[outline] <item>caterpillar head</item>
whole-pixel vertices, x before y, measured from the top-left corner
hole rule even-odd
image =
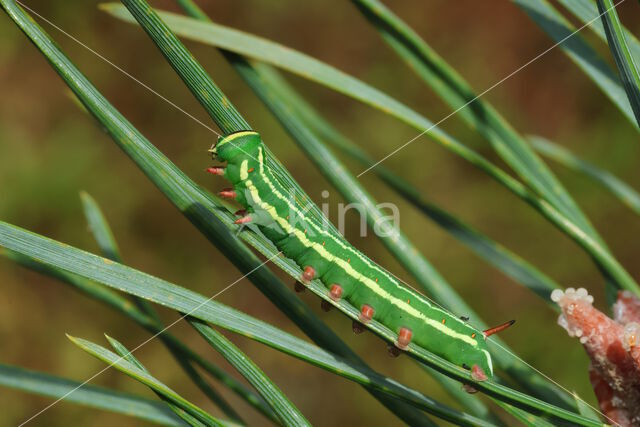
[[[260,136],[257,132],[249,131],[239,131],[219,138],[216,144],[209,150],[212,154],[213,157],[223,161],[231,161],[239,156],[241,159],[248,155],[249,156],[254,157],[261,140]]]

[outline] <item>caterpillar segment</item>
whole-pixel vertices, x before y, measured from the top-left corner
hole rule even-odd
[[[258,133],[251,131],[241,131],[222,137],[210,151],[215,159],[226,163],[226,167],[217,166],[207,169],[211,174],[224,176],[234,187],[219,192],[221,196],[234,199],[247,210],[238,222],[243,224],[247,222],[257,225],[285,256],[295,261],[303,271],[295,290],[302,290],[311,280],[318,279],[323,283],[330,298],[335,301],[344,299],[355,307],[360,307],[359,319],[353,322],[353,332],[358,333],[364,332],[364,326],[374,319],[397,333],[397,337],[389,352],[394,356],[407,349],[413,343],[459,366],[467,366],[473,381],[483,381],[493,376],[492,360],[485,341],[487,337],[508,327],[513,322],[483,331],[477,330],[466,322],[467,318],[460,319],[434,305],[422,295],[402,285],[389,273],[356,249],[338,233],[327,229],[316,219],[307,215],[275,177],[267,165],[265,148]]]

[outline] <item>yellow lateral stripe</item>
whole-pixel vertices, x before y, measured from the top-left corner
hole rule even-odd
[[[341,267],[348,275],[368,288],[376,294],[387,300],[393,305],[410,315],[421,320],[426,324],[455,339],[459,339],[473,346],[477,346],[477,341],[473,339],[468,335],[459,333],[453,330],[439,322],[425,316],[419,311],[402,300],[399,299],[390,294],[374,281],[364,276],[357,271],[347,262],[334,256],[325,249],[322,245],[309,240],[303,232],[290,225],[287,220],[280,217],[275,208],[267,203],[262,201],[257,188],[250,179],[244,181],[252,197],[254,202],[269,214],[283,229],[286,233],[295,235],[304,246],[312,248],[323,258]],[[262,171],[262,163],[263,159],[261,149],[259,155],[260,166]]]
[[[355,256],[359,258],[371,268],[376,270],[381,274],[385,275],[392,283],[399,285],[399,283],[387,272],[381,269],[376,265],[372,263],[369,259],[349,245],[346,245],[332,234],[324,230],[312,221],[309,221],[312,227],[319,233],[333,240],[337,244],[345,250],[350,251]],[[269,178],[265,175],[263,165],[264,161],[262,149],[263,148],[259,147],[258,159],[260,167],[260,174],[275,196],[288,205],[289,209],[295,212],[302,217],[306,218],[298,208],[279,192],[277,190]]]
[[[391,282],[397,286],[401,286],[395,278],[386,271],[370,260],[364,255],[351,246],[347,245],[334,235],[322,229],[312,221],[309,221],[312,227],[319,233],[333,240],[338,245],[360,259],[369,267],[377,271],[388,278]],[[295,212],[302,217],[306,218],[300,210],[278,191],[270,180],[266,175],[264,167],[264,157],[262,147],[258,147],[259,172],[262,178],[269,187],[271,191],[275,196],[288,205],[289,209]],[[447,314],[444,310],[434,306],[427,300],[424,301],[430,308],[435,309]],[[451,316],[457,323],[464,325],[464,322],[456,317]]]
[[[477,342],[469,336],[456,332],[437,321],[427,318],[419,311],[402,300],[396,298],[387,292],[372,280],[364,276],[352,268],[350,264],[339,258],[335,257],[331,254],[321,245],[307,239],[303,232],[293,227],[285,220],[280,217],[274,207],[266,203],[261,200],[257,189],[250,179],[245,182],[255,202],[271,216],[283,229],[286,233],[295,235],[303,245],[312,248],[323,258],[339,266],[351,277],[365,286],[403,311],[413,316],[422,320],[434,328],[452,337],[466,342],[476,347]]]

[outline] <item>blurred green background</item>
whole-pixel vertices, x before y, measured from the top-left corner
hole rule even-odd
[[[83,189],[95,197],[107,214],[127,262],[134,267],[209,296],[242,276],[147,180],[91,119],[71,101],[65,86],[40,55],[5,15],[0,18],[0,219],[91,251],[98,251],[86,227],[78,194]],[[603,308],[603,280],[585,254],[528,207],[483,174],[423,137],[388,160],[386,164],[423,189],[425,195],[507,246],[564,285],[587,287]],[[556,316],[539,299],[486,264],[367,174],[362,179],[379,201],[398,203],[402,227],[427,257],[490,324],[516,317],[518,324],[503,337],[522,358],[569,389],[593,402],[586,369],[589,362],[580,345],[556,325]],[[268,2],[221,0],[200,4],[215,21],[269,38],[307,53],[391,93],[436,122],[450,112],[396,57],[349,2],[272,0]],[[544,135],[635,185],[640,179],[638,133],[559,49],[555,49],[486,95],[521,133]],[[145,340],[147,333],[98,304],[59,284],[0,259],[0,362],[44,371],[82,381],[105,367],[67,341],[64,332],[102,343],[105,331],[131,348]],[[511,2],[407,1],[386,2],[481,92],[552,45],[551,41]],[[204,173],[214,135],[50,26],[43,24],[87,76],[147,137],[191,177],[214,191],[225,183]],[[27,0],[26,4],[201,120],[211,122],[141,30],[98,12],[97,2]],[[240,337],[230,336],[292,399],[314,425],[387,425],[399,422],[358,386]],[[341,198],[321,177],[215,49],[187,43],[211,75],[315,201],[322,202],[321,191],[329,190],[333,220]],[[296,77],[290,80],[339,128],[378,159],[416,135],[415,131],[374,110]],[[640,219],[591,181],[551,165],[633,277],[640,278],[637,254]],[[369,334],[353,337],[350,322],[336,312],[322,314],[318,300],[307,293],[300,296],[377,369],[440,400],[450,401],[424,373],[405,357],[390,362],[383,342]],[[135,353],[157,377],[195,403],[219,414],[185,378],[160,343],[150,342]],[[245,279],[217,299],[301,337],[300,332]],[[30,424],[35,425],[140,425],[139,421],[60,402]],[[0,425],[15,425],[47,405],[51,400],[4,389],[0,390]],[[374,260],[412,282],[374,237],[358,239],[358,219],[352,211],[346,236]],[[454,116],[441,127],[496,162],[502,164],[483,141]],[[92,382],[149,396],[150,391],[111,369]],[[230,369],[187,325],[175,325],[173,332],[220,364]],[[626,2],[618,12],[632,31],[640,27],[637,2]],[[249,410],[244,419],[259,425],[265,420]],[[247,408],[223,388],[222,393],[242,411]],[[600,52],[608,53],[607,48],[584,31]],[[175,10],[171,1],[156,1],[155,6]],[[357,174],[363,168],[347,162]],[[175,319],[174,313],[163,312],[166,319]]]

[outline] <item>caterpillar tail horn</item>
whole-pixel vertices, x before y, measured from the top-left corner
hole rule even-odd
[[[516,320],[511,320],[509,321],[494,327],[487,329],[483,331],[484,337],[486,338],[492,335],[500,332],[508,328],[514,324]]]

